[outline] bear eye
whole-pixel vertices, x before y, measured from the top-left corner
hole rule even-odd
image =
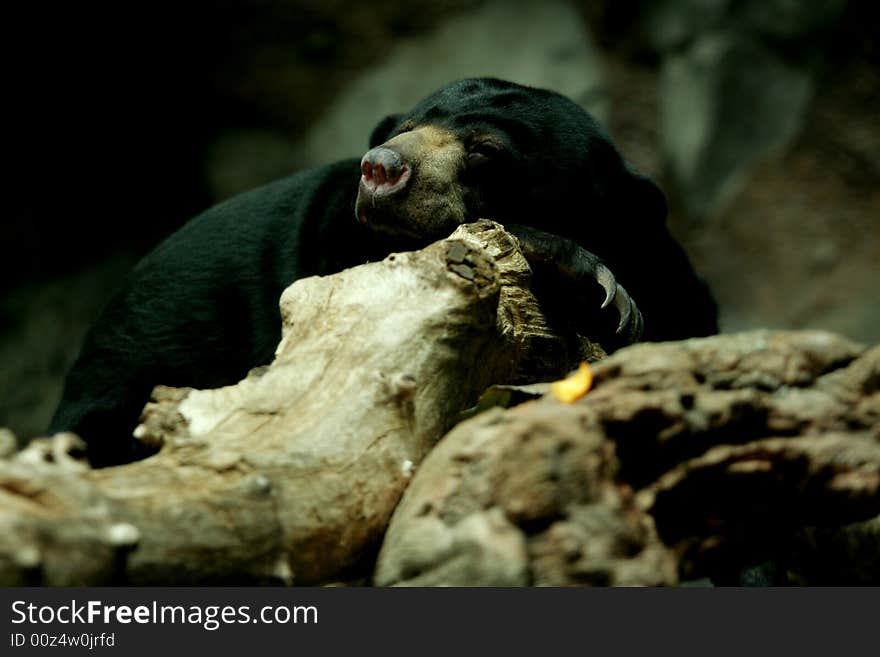
[[[467,157],[467,166],[469,170],[478,170],[483,168],[496,158],[500,152],[500,148],[496,145],[488,142],[474,144],[470,148]]]

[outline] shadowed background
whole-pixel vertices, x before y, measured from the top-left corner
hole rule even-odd
[[[880,16],[876,3],[839,0],[481,0],[344,2],[337,0],[252,0],[248,2],[124,3],[120,6],[26,5],[13,10],[5,22],[7,145],[12,172],[4,187],[7,202],[0,226],[0,423],[26,438],[44,431],[83,335],[131,266],[163,237],[208,205],[292,171],[363,153],[372,126],[387,113],[403,110],[436,87],[463,76],[491,75],[560,91],[591,110],[608,128],[627,159],[659,181],[671,200],[670,225],[717,294],[725,332],[755,327],[831,329],[865,342],[880,342],[880,128],[876,121],[880,84],[880,58],[875,38]]]

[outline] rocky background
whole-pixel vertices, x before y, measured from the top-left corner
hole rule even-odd
[[[875,288],[880,276],[880,132],[876,117],[880,86],[880,56],[875,38],[880,12],[876,3],[838,0],[459,0],[435,1],[252,0],[248,2],[98,5],[19,6],[5,22],[7,145],[13,175],[4,186],[6,202],[0,238],[0,424],[27,438],[43,431],[60,394],[62,380],[89,325],[132,264],[164,236],[207,205],[291,171],[363,152],[372,125],[451,79],[487,74],[555,89],[577,100],[603,120],[629,160],[662,183],[672,203],[671,225],[717,294],[725,332],[750,328],[825,328],[867,343],[880,342],[880,309]]]

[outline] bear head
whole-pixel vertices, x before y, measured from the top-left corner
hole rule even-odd
[[[604,237],[619,240],[621,227],[634,228],[642,221],[664,221],[667,207],[662,192],[649,179],[636,173],[623,159],[603,129],[582,107],[557,93],[490,78],[458,80],[428,96],[407,113],[387,117],[373,131],[368,152],[363,156],[355,214],[359,221],[383,233],[424,243],[445,237],[459,224],[485,218],[503,223],[531,226],[584,243],[601,243]]]

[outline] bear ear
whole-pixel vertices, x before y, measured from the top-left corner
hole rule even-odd
[[[392,114],[381,120],[373,130],[370,136],[369,143],[369,148],[371,149],[387,141],[391,133],[401,118],[401,114]]]

